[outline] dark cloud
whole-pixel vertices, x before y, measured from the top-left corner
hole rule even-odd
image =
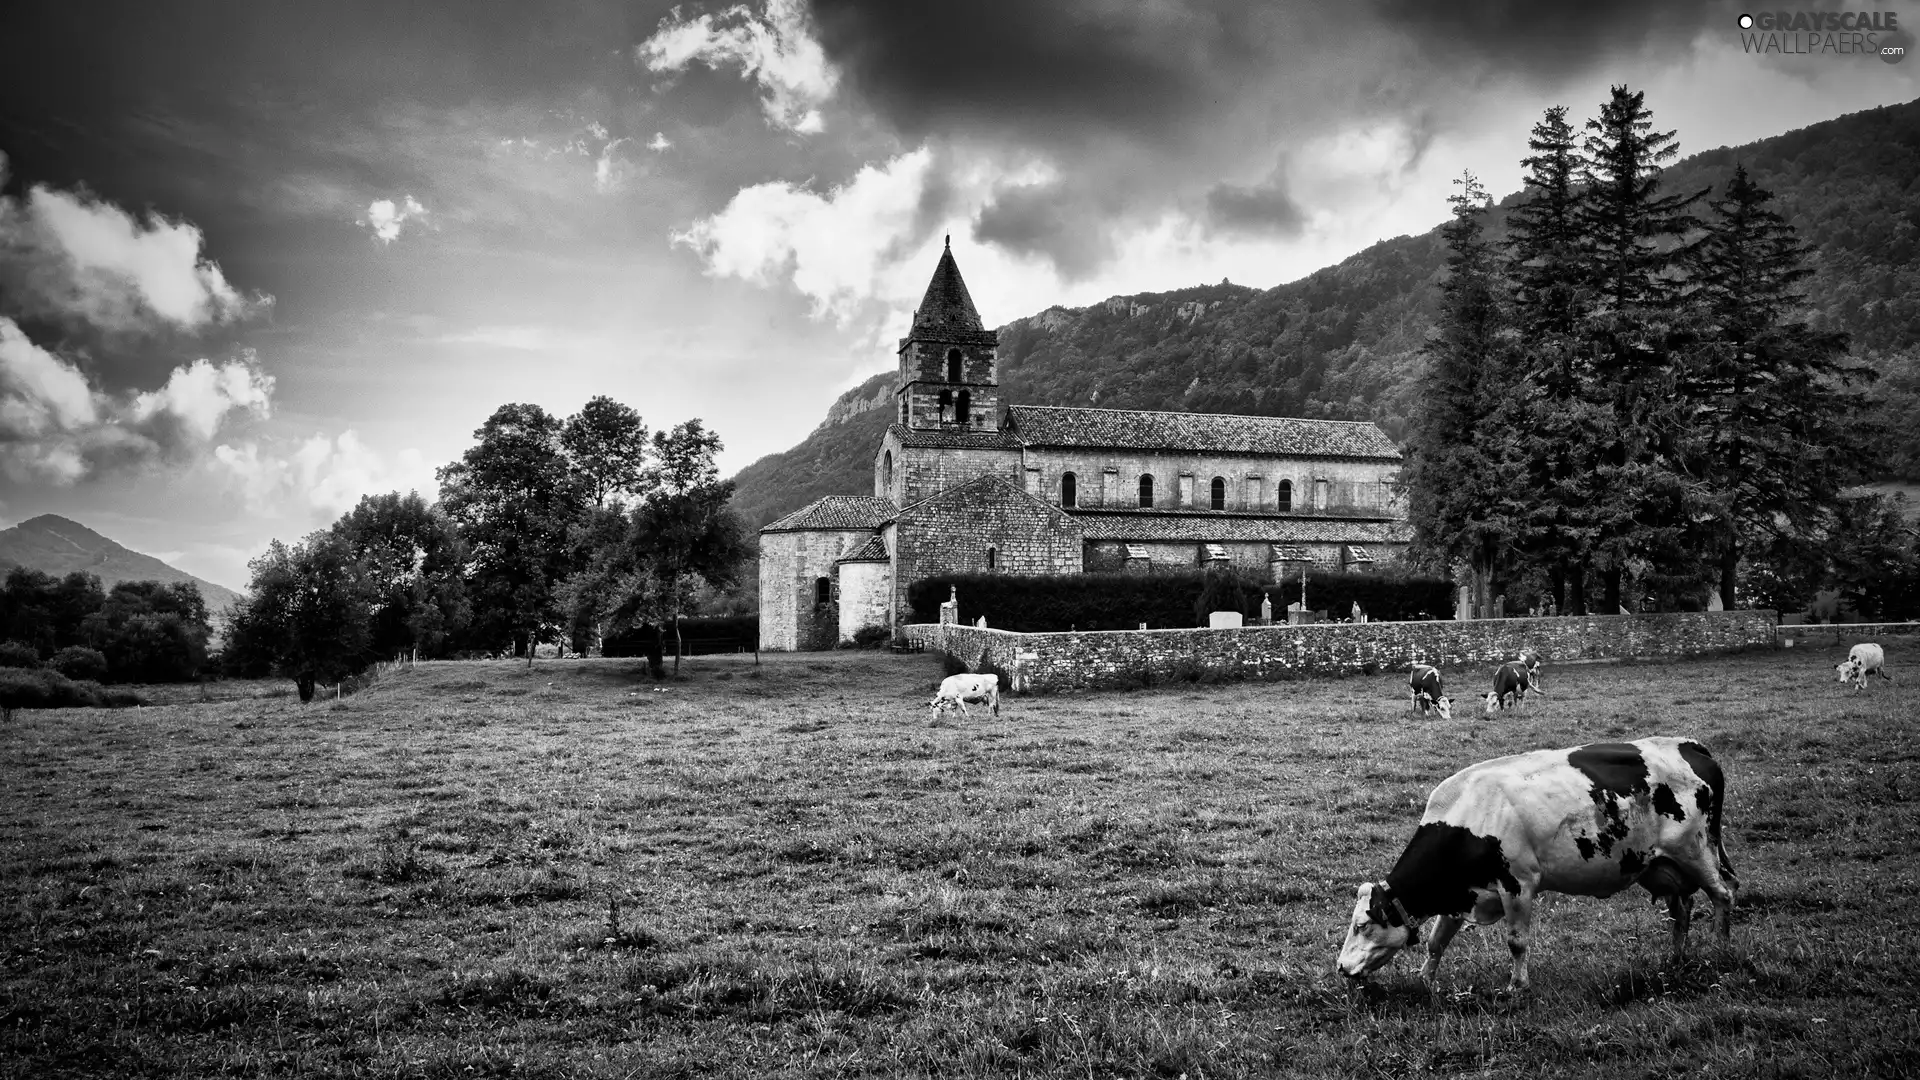
[[[1297,235],[1305,225],[1306,214],[1281,183],[1276,181],[1263,185],[1244,187],[1225,184],[1217,185],[1206,193],[1206,206],[1209,223],[1217,229],[1239,232],[1265,231],[1284,235]]]
[[[1381,21],[1431,50],[1434,60],[1469,61],[1538,82],[1550,82],[1591,69],[1613,57],[1627,55],[1647,57],[1676,56],[1688,51],[1699,31],[1717,24],[1732,30],[1737,11],[1725,5],[1683,0],[1593,0],[1576,4],[1532,0],[1374,0]]]
[[[974,231],[977,240],[997,244],[1019,254],[1035,254],[1049,256],[1063,276],[1072,281],[1092,275],[1113,253],[1109,232],[1110,222],[1079,192],[1058,184],[1013,187],[1000,191],[983,211]]]
[[[1301,225],[1301,207],[1271,163],[1305,141],[1357,126],[1391,122],[1404,127],[1408,158],[1397,169],[1415,168],[1433,138],[1470,115],[1465,103],[1502,80],[1547,88],[1624,55],[1684,50],[1707,17],[1706,5],[1645,0],[1560,5],[1506,1],[1380,0],[1341,6],[1302,0],[1168,0],[1147,4],[1100,0],[980,0],[960,5],[906,4],[891,0],[811,0],[817,38],[843,74],[845,89],[913,139],[970,140],[1040,157],[1058,169],[1059,182],[1042,193],[1015,188],[986,212],[981,237],[1052,256],[1064,271],[1106,246],[1098,233],[1154,218],[1172,207],[1199,208],[1211,229],[1284,233]]]

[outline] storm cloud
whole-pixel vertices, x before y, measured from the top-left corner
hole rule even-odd
[[[1687,50],[1708,16],[1703,6],[1641,2],[1554,6],[1491,1],[1439,4],[1386,0],[1340,7],[1299,0],[1168,0],[1151,4],[1095,0],[1040,5],[1023,0],[983,0],[965,5],[908,5],[879,0],[813,0],[811,24],[826,57],[840,70],[844,89],[907,137],[1041,157],[1057,174],[1045,187],[1008,186],[980,216],[977,236],[1019,251],[1045,253],[1068,279],[1089,274],[1112,247],[1111,236],[1175,211],[1215,232],[1288,235],[1307,220],[1301,188],[1315,186],[1320,163],[1292,151],[1354,128],[1394,128],[1409,157],[1382,167],[1406,170],[1435,135],[1468,118],[1465,103],[1491,79],[1548,89],[1628,53]]]

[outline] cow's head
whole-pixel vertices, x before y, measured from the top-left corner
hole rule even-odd
[[[1452,699],[1448,697],[1440,697],[1432,702],[1433,706],[1442,720],[1451,720],[1451,707]]]
[[[1386,884],[1369,882],[1358,886],[1356,904],[1337,963],[1339,971],[1350,978],[1361,978],[1377,970],[1388,962],[1395,953],[1418,943],[1418,928],[1402,906],[1392,901]]]
[[[1485,703],[1485,714],[1491,715],[1498,711],[1501,706],[1501,696],[1498,692],[1490,691],[1486,694]]]
[[[1838,675],[1838,681],[1842,683],[1858,680],[1862,665],[1858,658],[1850,657],[1836,665],[1835,669]]]
[[[937,694],[932,699],[930,703],[930,710],[933,714],[938,715],[947,707],[953,703],[952,699],[944,698]]]

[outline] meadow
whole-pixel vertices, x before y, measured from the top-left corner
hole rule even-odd
[[[301,706],[287,684],[228,683],[158,695],[144,709],[21,712],[0,735],[0,1075],[11,1076],[1154,1076],[1890,1076],[1919,1074],[1920,647],[1888,641],[1891,682],[1850,694],[1830,670],[1845,649],[1797,648],[1692,662],[1544,667],[1548,697],[1487,720],[1471,700],[1487,671],[1448,672],[1460,708],[1450,722],[1413,716],[1401,675],[1003,699],[1001,715],[928,715],[938,658],[862,653],[697,657],[664,683],[630,660],[422,663],[347,698]],[[1697,920],[1687,963],[1668,963],[1663,912],[1636,889],[1606,901],[1548,896],[1537,915],[1531,996],[1507,999],[1508,952],[1499,932],[1464,930],[1430,994],[1403,955],[1359,995],[1332,968],[1358,882],[1383,876],[1412,832],[1431,786],[1462,765],[1512,751],[1655,734],[1693,734],[1728,772],[1727,848],[1743,884],[1727,949]]]

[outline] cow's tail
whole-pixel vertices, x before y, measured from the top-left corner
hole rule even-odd
[[[1739,887],[1738,879],[1724,848],[1722,826],[1725,789],[1724,773],[1708,752],[1704,754],[1703,760],[1693,763],[1709,789],[1708,822],[1708,837],[1713,847],[1720,873],[1730,887],[1737,891]]]

